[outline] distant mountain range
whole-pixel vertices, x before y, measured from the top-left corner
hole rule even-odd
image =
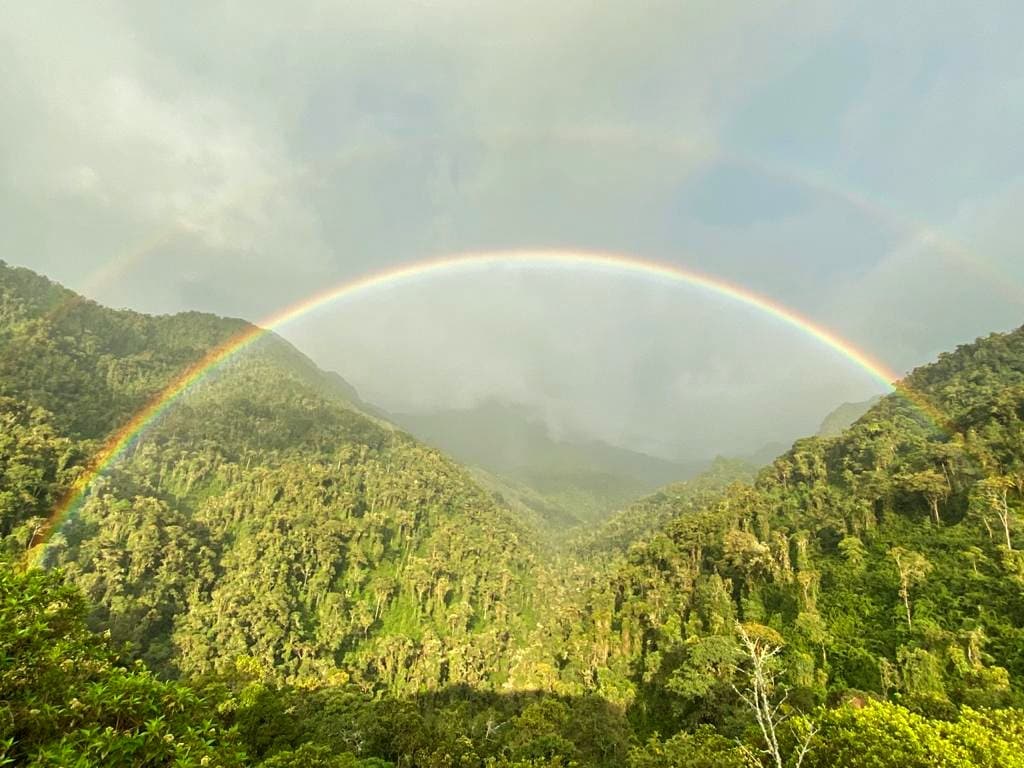
[[[708,467],[711,461],[677,463],[596,440],[557,439],[539,416],[527,406],[487,400],[471,408],[390,414],[391,420],[414,436],[468,465],[480,468],[493,477],[489,485],[494,488],[494,475],[505,481],[505,497],[510,489],[528,506],[549,522],[562,521],[593,522],[604,518],[628,502],[668,484],[692,478]]]
[[[678,463],[597,440],[556,438],[539,414],[529,406],[488,399],[470,408],[387,414],[362,402],[351,386],[347,398],[365,412],[382,417],[474,469],[476,480],[524,513],[552,529],[601,522],[630,502],[666,486],[694,478],[711,467],[713,458]],[[841,404],[825,417],[817,434],[820,438],[837,436],[866,413],[881,399],[877,397],[861,402]],[[757,467],[769,464],[789,446],[775,441],[742,458],[744,463]]]

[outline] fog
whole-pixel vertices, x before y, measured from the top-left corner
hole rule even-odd
[[[32,3],[7,7],[0,30],[0,259],[36,269],[104,303],[152,312],[196,309],[258,320],[310,294],[376,270],[456,252],[557,247],[629,254],[706,272],[795,309],[900,373],[974,337],[1024,323],[1024,263],[1018,212],[1024,204],[1024,54],[1018,40],[1024,9],[1013,3],[973,3],[954,14],[931,3],[679,3],[471,3],[422,1],[397,3]],[[756,451],[762,444],[812,432],[833,406],[882,392],[885,387],[842,355],[764,312],[682,284],[581,269],[478,272],[408,282],[312,313],[278,330],[326,368],[338,371],[369,401],[394,412],[466,407],[491,398],[528,405],[559,435],[590,437],[674,459]]]

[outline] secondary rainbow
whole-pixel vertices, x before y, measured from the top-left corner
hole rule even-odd
[[[366,275],[325,290],[294,304],[250,327],[213,349],[181,373],[106,441],[79,479],[58,503],[33,544],[42,545],[65,518],[83,502],[92,483],[156,420],[185,392],[224,361],[245,349],[261,337],[319,308],[343,299],[354,298],[377,289],[390,288],[419,279],[460,273],[515,268],[574,269],[605,271],[679,283],[723,297],[758,310],[818,341],[858,366],[891,391],[897,387],[898,375],[879,361],[818,323],[768,297],[717,277],[668,263],[621,254],[568,250],[522,250],[461,254],[415,262]],[[932,409],[919,398],[911,398],[933,420]],[[33,546],[40,556],[45,547]]]
[[[584,146],[591,144],[629,149],[642,148],[674,158],[697,162],[700,167],[710,167],[711,162],[733,166],[834,200],[859,212],[886,229],[909,236],[911,242],[928,243],[959,268],[972,272],[986,280],[990,288],[1018,304],[1024,304],[1024,290],[1019,281],[1000,271],[991,262],[926,221],[909,217],[854,189],[822,175],[767,162],[755,156],[738,153],[717,142],[637,131],[633,128],[588,125],[584,128],[558,127],[539,132],[505,128],[485,135],[470,134],[469,138],[482,142],[489,139],[532,142],[551,140]],[[83,286],[81,292],[90,295],[119,278],[184,233],[201,230],[203,222],[232,211],[248,199],[262,200],[264,196],[304,178],[317,182],[354,163],[381,157],[409,146],[425,149],[444,138],[436,134],[427,134],[397,142],[387,139],[372,144],[342,149],[311,167],[298,169],[284,178],[250,185],[233,198],[190,212],[191,225],[177,219],[132,248],[118,254],[93,274]]]

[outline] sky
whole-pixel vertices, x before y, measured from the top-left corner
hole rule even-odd
[[[149,312],[206,311],[258,320],[317,291],[379,269],[451,253],[530,248],[562,248],[631,254],[699,270],[752,290],[807,315],[898,372],[906,371],[959,344],[1024,323],[1024,260],[1019,216],[1024,200],[1024,55],[1018,39],[1024,12],[1020,3],[844,2],[448,2],[38,2],[5,6],[0,32],[0,259],[39,271],[106,304]],[[279,330],[325,368],[339,371],[370,401],[395,412],[465,407],[492,398],[529,405],[560,435],[587,436],[677,459],[745,452],[814,431],[829,409],[880,392],[880,384],[833,350],[756,310],[680,285],[602,273],[494,272],[420,280],[318,311]]]

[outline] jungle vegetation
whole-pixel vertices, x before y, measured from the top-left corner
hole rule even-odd
[[[803,439],[758,473],[741,462],[719,461],[703,476],[667,487],[557,545],[514,498],[393,426],[284,341],[270,334],[201,380],[141,434],[52,531],[51,515],[109,437],[182,370],[247,326],[244,322],[194,313],[161,318],[103,308],[27,270],[0,267],[0,765],[67,766],[576,766],[1024,766],[1024,329],[968,344],[909,374],[898,393],[883,398],[840,434]]]

